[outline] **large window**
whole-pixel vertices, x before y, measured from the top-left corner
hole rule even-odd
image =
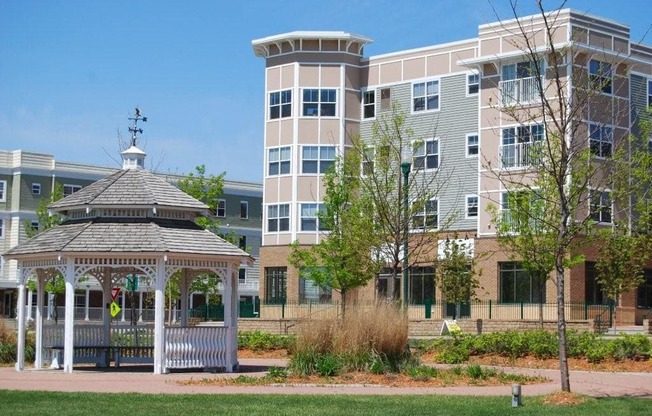
[[[265,267],[265,299],[267,303],[281,303],[286,300],[287,276],[287,267]]]
[[[637,288],[637,307],[649,309],[652,308],[652,269],[644,269],[643,283]]]
[[[274,148],[268,149],[268,176],[282,175],[290,173],[291,147],[281,147],[279,148]]]
[[[302,270],[299,282],[299,297],[300,303],[330,303],[332,300],[332,289],[327,286],[318,286],[313,280],[309,279],[310,270]]]
[[[0,202],[4,202],[6,201],[6,197],[7,181],[1,180],[0,181]]]
[[[0,218],[0,238],[4,238],[4,220]]]
[[[240,218],[243,219],[248,219],[248,201],[240,201]]]
[[[597,273],[595,268],[596,262],[585,262],[585,302],[588,304],[606,304],[607,300],[603,293],[597,280]]]
[[[291,90],[285,90],[277,92],[273,92],[269,94],[269,119],[275,119],[282,118],[291,116]]]
[[[412,224],[413,229],[423,230],[436,229],[438,226],[438,200],[434,199],[433,200],[429,200],[419,204],[418,209],[413,213]]]
[[[612,223],[612,204],[610,192],[593,190],[589,193],[590,201],[590,215],[592,220],[603,223]]]
[[[612,80],[613,74],[611,64],[592,59],[589,63],[589,68],[590,88],[604,92],[602,93],[612,94]]]
[[[64,184],[63,187],[63,193],[64,197],[67,196],[71,195],[76,192],[80,190],[81,190],[82,187],[80,185],[76,185]]]
[[[648,106],[652,106],[652,79],[649,79],[647,83],[647,104]]]
[[[335,146],[304,146],[302,149],[302,173],[318,173],[322,174],[326,172],[330,166],[334,163],[335,157]]]
[[[539,88],[539,76],[543,74],[544,66],[543,60],[537,61],[526,61],[503,65],[501,74],[502,78],[499,85],[501,93],[503,105],[510,105],[537,101],[540,99]]]
[[[303,116],[336,116],[336,98],[337,94],[335,89],[303,89]]]
[[[611,127],[593,123],[589,123],[589,145],[592,153],[596,156],[605,158],[610,157],[612,153],[613,131]]]
[[[412,96],[413,102],[413,112],[416,112],[430,110],[436,110],[440,108],[440,103],[439,80],[432,81],[417,83],[413,84],[413,92]]]
[[[413,165],[414,169],[435,169],[439,168],[439,143],[438,139],[430,139],[428,140],[420,141],[413,143]]]
[[[411,304],[424,304],[427,302],[434,303],[435,295],[435,269],[432,267],[411,267],[409,270],[409,300]]]
[[[323,205],[314,203],[309,203],[300,205],[301,217],[301,231],[309,231],[326,230],[327,228],[323,222],[319,217],[320,210],[323,210]]]
[[[538,124],[532,124],[534,125],[509,127],[502,129],[502,144],[500,149],[501,159],[501,166],[505,168],[514,168],[530,166],[537,161],[540,156],[540,151],[541,147],[534,147],[543,140],[544,132],[543,126]]]
[[[479,90],[479,74],[468,74],[467,77],[467,95],[473,95],[478,94]]]
[[[289,231],[289,221],[290,213],[289,204],[281,204],[277,205],[268,205],[268,232],[280,232]]]
[[[375,90],[371,90],[363,92],[363,118],[371,118],[375,117]]]
[[[499,262],[500,280],[500,302],[505,303],[534,303],[545,302],[545,289],[533,278],[529,274],[527,270],[523,269],[520,263],[516,262]]]

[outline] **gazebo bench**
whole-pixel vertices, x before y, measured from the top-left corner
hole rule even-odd
[[[94,363],[99,367],[109,367],[110,359],[113,358],[116,367],[120,367],[121,363],[153,364],[153,346],[73,346],[74,352],[73,361],[76,363]],[[60,368],[63,361],[63,355],[64,346],[49,346],[48,349],[52,350],[51,368]]]

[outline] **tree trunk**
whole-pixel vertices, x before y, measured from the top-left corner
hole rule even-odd
[[[545,329],[544,328],[543,309],[543,295],[545,288],[545,280],[540,276],[538,277],[539,281],[539,294],[540,298],[539,305],[539,325],[541,330]]]
[[[346,289],[341,289],[341,318],[343,322],[345,318],[346,304],[346,297],[347,293]]]
[[[564,275],[563,254],[558,254],[556,260],[557,282],[557,296],[558,322],[558,336],[559,356],[561,387],[562,391],[566,392],[570,392],[570,385],[568,363],[567,343],[566,334],[565,308],[564,297]]]

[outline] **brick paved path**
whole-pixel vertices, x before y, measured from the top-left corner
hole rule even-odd
[[[230,386],[226,387],[193,385],[184,387],[176,382],[184,380],[223,377],[236,377],[242,374],[255,376],[264,374],[267,367],[271,365],[282,366],[286,365],[286,360],[256,359],[241,359],[241,373],[229,374],[215,374],[199,372],[182,372],[156,376],[151,373],[152,366],[123,366],[119,369],[112,368],[103,371],[90,367],[77,367],[72,374],[65,374],[60,370],[38,370],[28,369],[22,372],[16,372],[13,367],[0,367],[0,389],[19,390],[108,392],[120,393],[124,392],[174,394],[337,394],[366,394],[401,395],[408,394],[483,395],[510,396],[511,386],[485,387],[449,387],[435,388],[413,387],[338,386]],[[652,373],[611,373],[576,371],[571,371],[571,387],[574,392],[599,397],[610,397],[627,396],[652,398]],[[523,397],[545,394],[560,390],[559,374],[558,370],[545,370],[502,368],[506,372],[546,376],[553,381],[547,383],[522,386]]]

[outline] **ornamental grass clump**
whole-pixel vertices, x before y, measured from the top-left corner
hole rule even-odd
[[[406,315],[394,305],[386,304],[379,304],[372,307],[349,307],[344,319],[312,320],[299,325],[293,354],[290,363],[290,369],[300,375],[320,374],[325,375],[335,375],[342,371],[368,371],[379,372],[398,371],[410,357],[408,347],[408,327]]]

